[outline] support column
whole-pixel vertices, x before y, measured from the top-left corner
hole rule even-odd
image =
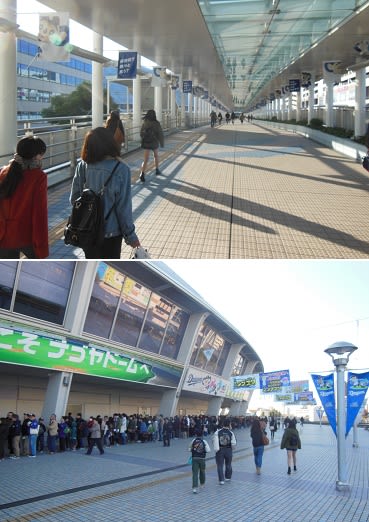
[[[327,126],[328,127],[333,127],[333,90],[334,82],[332,81],[326,81],[326,109],[325,122]]]
[[[290,120],[292,119],[292,103],[293,95],[291,92],[288,97],[288,108],[287,119]]]
[[[191,128],[193,125],[193,93],[189,93],[188,96],[188,106],[189,120],[189,124]]]
[[[5,32],[0,32],[0,127],[1,131],[0,148],[0,157],[1,165],[7,164],[9,156],[15,152],[17,140],[17,86],[16,63],[16,38],[15,34],[16,24],[16,12],[17,4],[16,0],[1,0],[0,7],[0,18],[4,18],[5,23],[9,24],[9,29]]]
[[[182,128],[186,127],[186,94],[181,91],[181,126]]]
[[[177,112],[176,101],[176,89],[171,89],[171,119],[170,128],[174,128],[177,127],[177,120],[176,116]]]
[[[284,95],[281,99],[280,108],[280,112],[282,122],[285,118],[285,97]]]
[[[48,420],[51,414],[55,414],[58,421],[66,412],[73,374],[68,372],[56,372],[50,374],[43,407],[42,412],[42,417],[46,420]]]
[[[208,405],[207,415],[210,416],[218,416],[222,405],[223,399],[222,397],[213,397],[209,400]]]
[[[311,80],[311,84],[308,89],[309,94],[308,101],[308,123],[309,125],[311,120],[314,116],[314,99],[315,91],[314,93],[315,87],[315,79],[312,74]]]
[[[159,122],[163,123],[162,104],[162,92],[163,88],[161,86],[159,87],[154,87],[154,108],[156,113],[156,117]]]
[[[104,102],[103,93],[103,64],[92,61],[92,128],[98,127],[103,125],[104,114],[103,113]],[[94,52],[102,56],[103,52],[103,35],[93,32],[93,52]]]
[[[366,135],[366,113],[365,109],[366,105],[366,68],[362,68],[356,71],[355,103],[354,122],[354,137],[360,137]]]
[[[135,141],[140,141],[140,131],[142,123],[141,106],[141,78],[137,75],[135,79],[132,80],[133,99],[132,101],[133,107],[132,130],[132,136]],[[137,58],[137,69],[139,70],[141,66],[141,57],[138,53]]]
[[[301,121],[301,90],[296,93],[296,122]]]

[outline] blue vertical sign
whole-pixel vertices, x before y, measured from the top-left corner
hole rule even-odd
[[[336,421],[335,398],[334,381],[334,377],[333,373],[330,374],[326,376],[311,374],[312,379],[317,391],[323,407],[325,411],[329,422],[336,436]]]
[[[300,90],[300,79],[296,78],[298,79],[290,79],[289,82],[289,91],[292,92],[299,92]]]
[[[346,427],[346,436],[347,436],[363,403],[369,384],[369,372],[363,373],[358,373],[348,372],[347,397],[347,404]]]
[[[118,73],[117,77],[120,79],[135,79],[137,72],[137,52],[133,52],[119,51],[118,68]]]
[[[192,81],[190,80],[183,80],[183,93],[192,93]]]

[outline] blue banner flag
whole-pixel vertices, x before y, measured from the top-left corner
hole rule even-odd
[[[119,51],[118,68],[118,79],[135,79],[137,72],[137,52],[125,51]]]
[[[333,373],[325,376],[314,374],[311,375],[311,377],[315,386],[329,422],[336,436],[336,417],[335,400],[334,381],[334,377]]]
[[[347,436],[354,423],[356,417],[361,407],[368,389],[369,383],[369,372],[362,373],[358,373],[348,372],[347,397],[347,404],[346,427],[346,436]]]
[[[183,83],[183,93],[192,93],[192,81],[190,80],[184,80]]]

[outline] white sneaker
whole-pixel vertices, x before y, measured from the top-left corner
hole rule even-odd
[[[224,481],[220,481],[219,483],[220,485],[224,485],[225,482]]]
[[[197,494],[198,490],[197,492],[197,488],[193,488],[193,490],[192,490],[194,494]]]

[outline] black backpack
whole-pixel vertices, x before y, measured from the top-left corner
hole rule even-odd
[[[192,456],[195,457],[205,457],[206,453],[205,446],[205,444],[202,438],[198,437],[193,441],[192,446]]]
[[[71,214],[69,217],[67,224],[64,230],[64,244],[71,245],[82,248],[84,250],[95,246],[99,246],[103,243],[105,231],[105,226],[103,196],[104,191],[112,176],[121,162],[117,162],[114,168],[98,194],[88,188],[84,189],[81,196],[74,201]],[[109,215],[112,209],[110,208]]]

